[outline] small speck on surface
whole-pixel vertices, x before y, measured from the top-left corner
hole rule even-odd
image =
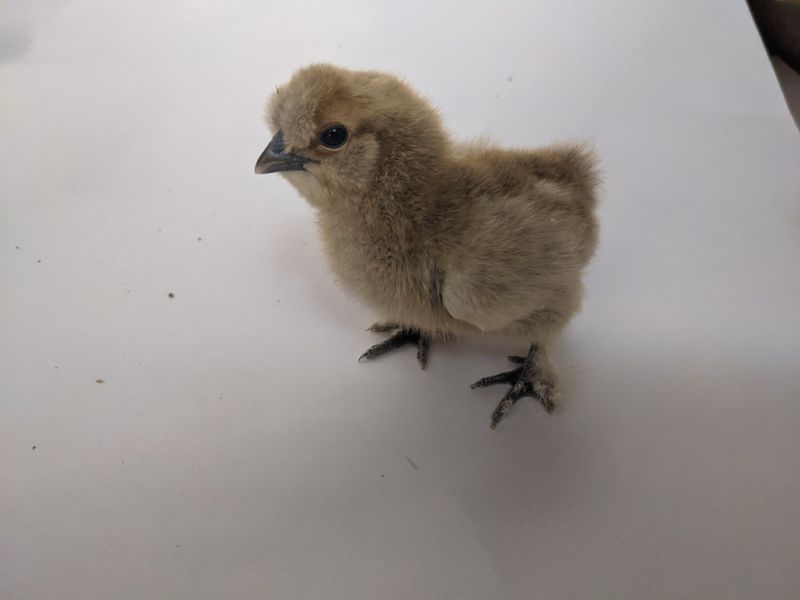
[[[54,367],[54,369],[58,369],[59,368],[56,364]]]
[[[18,250],[20,249],[20,246],[16,245],[18,246],[15,246],[15,249]]]
[[[513,76],[508,76],[507,79],[508,82],[512,82],[513,80]]]
[[[280,299],[276,299],[276,302],[279,303],[280,303]]]
[[[96,382],[98,384],[106,383],[105,382],[105,380],[101,379],[97,379]]]
[[[34,444],[32,447],[32,451],[33,450],[35,451],[37,448],[36,444],[35,446]]]
[[[42,261],[43,260],[39,259],[38,258],[37,263],[41,263]]]
[[[203,238],[198,236],[197,239],[197,241],[202,241],[203,239]]]
[[[382,478],[384,478],[384,474],[381,473],[380,476]]]
[[[169,298],[174,298],[175,296],[175,294],[171,292],[168,295]]]

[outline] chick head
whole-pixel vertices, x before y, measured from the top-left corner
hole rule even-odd
[[[448,140],[437,113],[428,102],[400,80],[390,75],[371,71],[353,71],[326,64],[316,64],[297,71],[289,82],[277,88],[267,105],[267,122],[274,136],[256,163],[255,173],[281,172],[312,204],[319,206],[350,200],[354,201],[377,192],[395,193],[421,184],[436,172],[438,160],[444,153]]]

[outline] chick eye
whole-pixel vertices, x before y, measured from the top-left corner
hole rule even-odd
[[[325,146],[331,148],[339,148],[347,141],[348,137],[347,129],[343,125],[337,124],[326,127],[320,134],[320,142]]]

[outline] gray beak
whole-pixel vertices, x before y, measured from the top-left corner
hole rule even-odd
[[[313,161],[293,152],[285,152],[285,146],[282,131],[278,131],[269,143],[266,148],[259,157],[255,166],[255,174],[264,174],[282,171],[291,171],[304,170],[305,164]]]

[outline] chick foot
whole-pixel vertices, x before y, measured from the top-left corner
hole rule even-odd
[[[400,324],[390,323],[388,324],[376,324],[370,327],[368,331],[379,332],[386,332],[393,331],[394,333],[386,340],[369,348],[366,352],[359,357],[359,362],[371,360],[390,351],[408,344],[415,344],[417,347],[417,359],[421,369],[425,369],[427,365],[430,337],[417,330],[405,328],[401,328]]]
[[[494,430],[499,422],[506,416],[516,402],[523,397],[531,397],[537,399],[542,405],[546,412],[551,413],[554,409],[555,388],[553,383],[542,375],[541,369],[537,367],[536,357],[538,349],[536,345],[532,345],[526,357],[516,356],[508,356],[509,361],[523,365],[512,370],[487,377],[481,379],[471,385],[472,389],[487,387],[492,385],[504,383],[512,384],[512,386],[498,404],[493,413],[490,427]]]

